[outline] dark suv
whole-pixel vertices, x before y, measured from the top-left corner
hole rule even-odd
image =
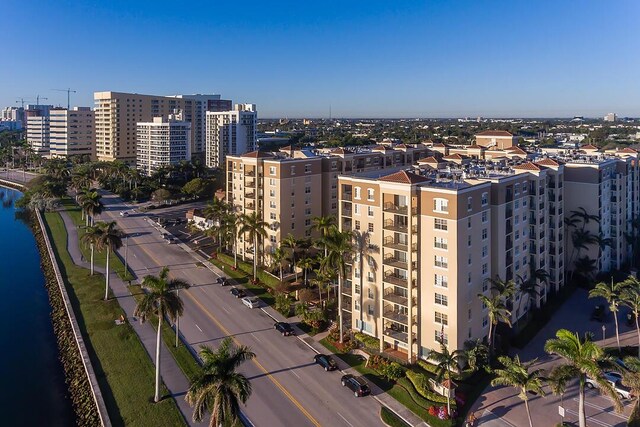
[[[318,354],[314,356],[314,361],[322,367],[323,367],[325,371],[330,371],[335,370],[337,369],[337,365],[333,358],[327,355],[322,354]]]
[[[237,298],[241,298],[246,296],[246,294],[244,291],[244,290],[234,287],[233,286],[230,290],[230,293]]]
[[[218,277],[215,282],[221,286],[225,286],[229,285],[229,282],[227,278],[225,277]]]
[[[274,324],[274,328],[284,336],[289,336],[294,334],[294,331],[289,323],[283,322],[277,322]]]
[[[355,377],[351,374],[347,374],[342,377],[341,381],[342,385],[347,387],[354,392],[355,397],[359,397],[364,396],[370,394],[370,390],[367,384],[365,379],[361,377]]]

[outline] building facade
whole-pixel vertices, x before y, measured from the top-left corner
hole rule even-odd
[[[244,153],[253,151],[256,145],[257,110],[255,104],[236,104],[234,109],[230,111],[216,112],[206,112],[206,146],[205,163],[207,167],[217,168],[224,167],[225,163],[225,159],[227,155],[239,155]]]
[[[50,111],[49,123],[50,131],[50,157],[66,157],[74,155],[86,155],[94,157],[95,140],[94,125],[94,114],[90,107],[75,107],[70,110],[59,108],[55,108]]]
[[[150,175],[156,170],[160,168],[178,164],[182,161],[187,161],[191,159],[191,123],[183,120],[181,116],[169,115],[167,119],[156,117],[150,122],[141,122],[137,124],[137,169],[146,175]]]
[[[45,157],[49,156],[50,150],[50,138],[49,115],[44,116],[31,116],[27,118],[27,142],[34,153]]]

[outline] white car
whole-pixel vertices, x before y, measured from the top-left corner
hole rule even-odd
[[[128,217],[130,213],[127,211],[121,211],[120,214],[121,217]]]
[[[255,308],[259,307],[259,299],[256,297],[245,297],[243,298],[242,299],[242,303],[248,307],[251,308]]]

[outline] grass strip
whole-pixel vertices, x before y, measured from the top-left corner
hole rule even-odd
[[[115,320],[125,314],[115,299],[106,302],[102,300],[104,289],[104,279],[102,275],[91,276],[89,270],[76,266],[67,251],[67,232],[60,214],[52,211],[44,216],[54,250],[81,332],[84,337],[90,357],[108,409],[113,426],[133,426],[186,425],[184,420],[173,398],[166,398],[158,403],[153,403],[155,368],[150,358],[130,324],[116,325]],[[163,386],[163,394],[167,395],[167,390]]]
[[[273,306],[275,303],[275,296],[268,292],[265,287],[251,283],[250,276],[246,273],[238,269],[233,271],[232,265],[227,264],[219,259],[210,259],[210,261],[217,267],[222,270],[227,277],[234,280],[236,284],[241,285],[263,301],[266,305]]]
[[[382,406],[380,412],[380,416],[382,421],[390,427],[412,427],[405,422],[394,413],[386,407]]]

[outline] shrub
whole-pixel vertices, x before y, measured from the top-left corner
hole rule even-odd
[[[363,333],[357,333],[354,334],[356,340],[362,343],[365,347],[369,349],[376,350],[379,348],[379,340],[373,337]]]
[[[275,307],[277,311],[283,315],[283,316],[288,317],[290,316],[290,312],[291,304],[289,299],[287,295],[285,294],[279,294],[276,296],[275,303]]]
[[[382,373],[388,380],[395,381],[405,375],[405,370],[400,364],[396,362],[392,362],[383,369]]]
[[[433,402],[438,403],[447,403],[447,399],[446,397],[434,392],[430,389],[427,377],[423,374],[417,373],[410,370],[406,372],[407,379],[408,378],[415,389],[421,396]],[[451,400],[451,404],[454,404],[455,400]]]
[[[434,416],[434,417],[438,416],[438,407],[434,406],[430,406],[428,411],[429,415]]]
[[[423,360],[418,360],[417,364],[424,370],[433,374],[436,375],[437,371],[437,366],[431,363],[427,362]]]

